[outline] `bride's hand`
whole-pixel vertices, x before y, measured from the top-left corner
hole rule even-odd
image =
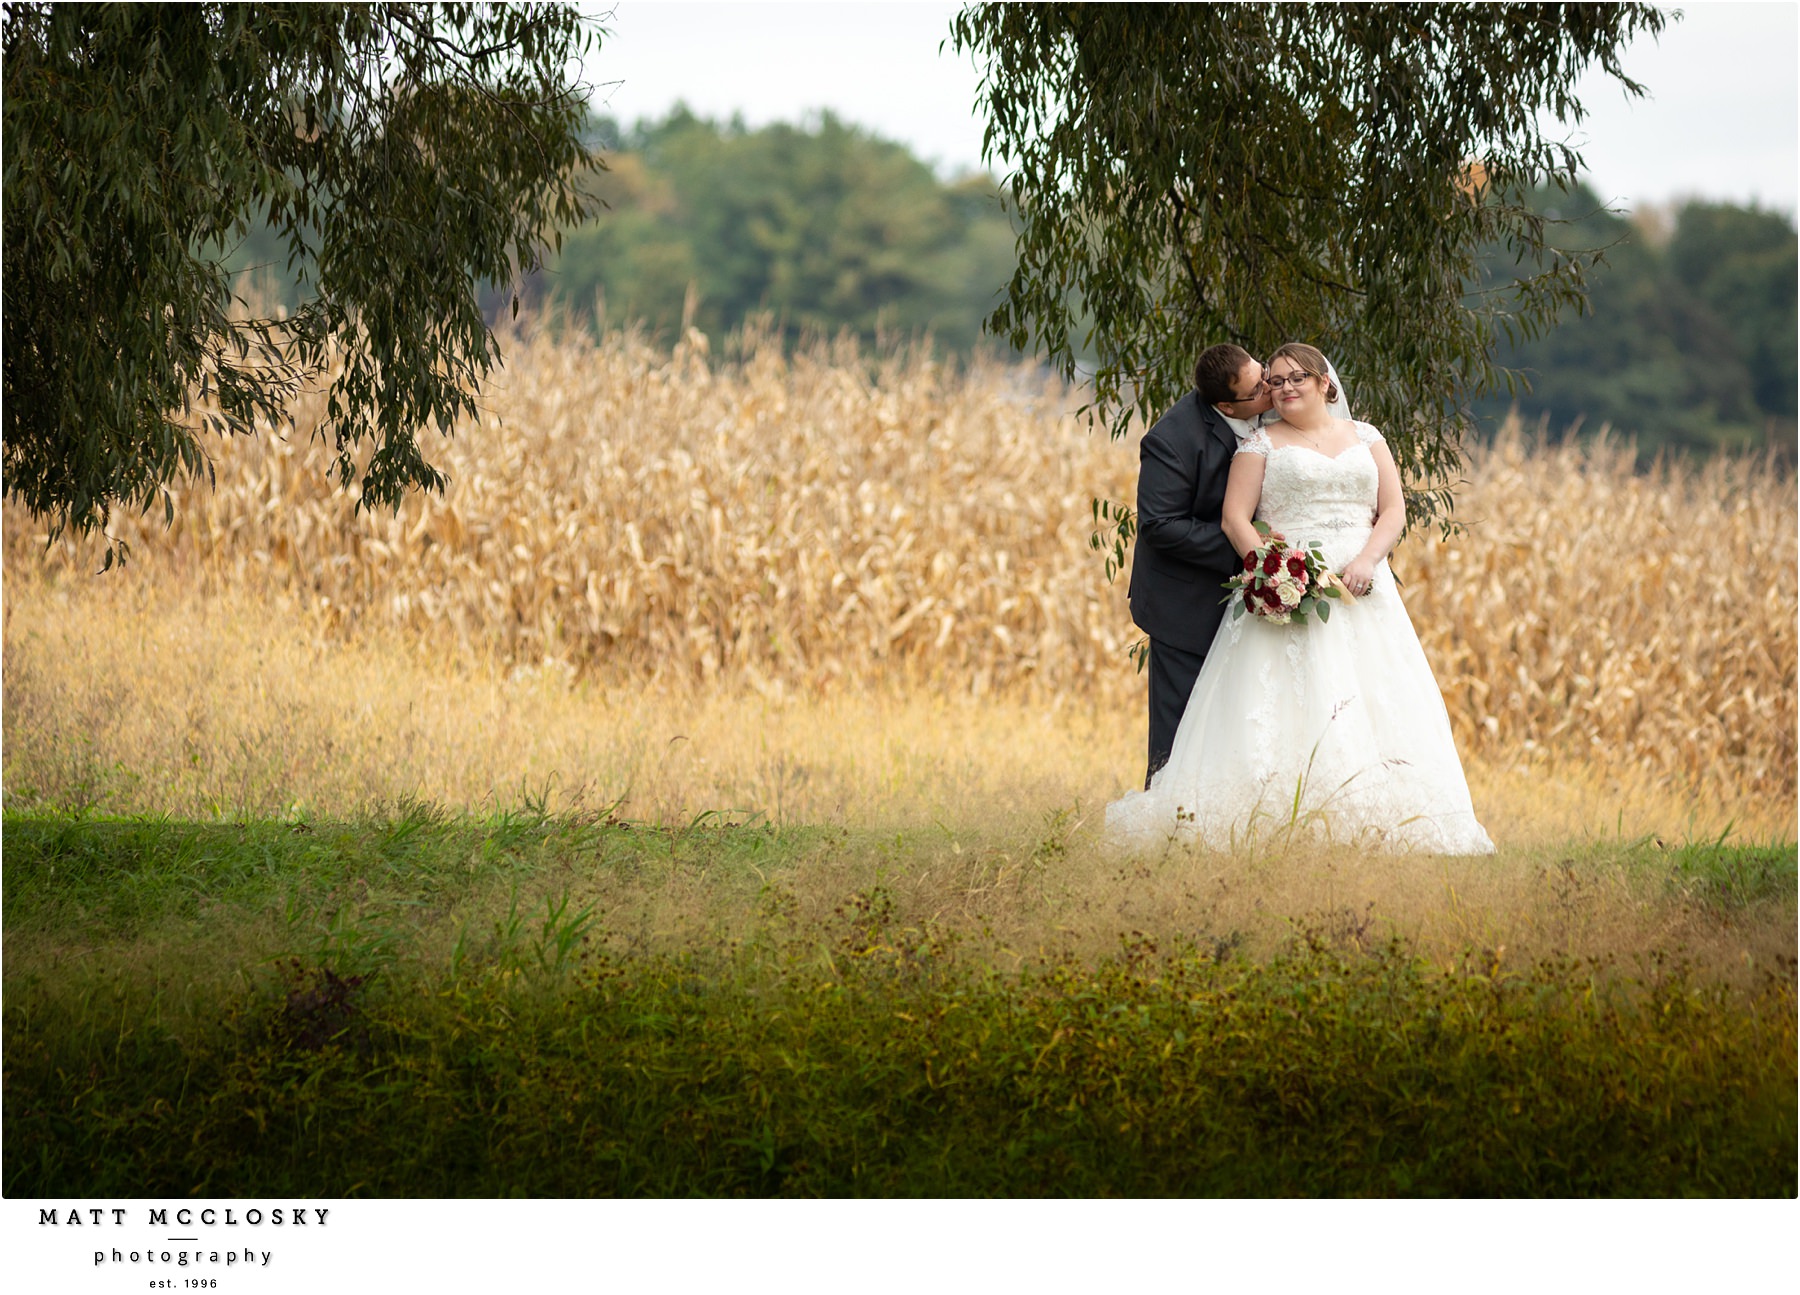
[[[1369,592],[1372,585],[1375,564],[1361,555],[1349,562],[1340,574],[1340,578],[1352,595],[1359,597]]]

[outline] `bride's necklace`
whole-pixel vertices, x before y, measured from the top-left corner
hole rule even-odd
[[[1318,452],[1323,453],[1323,447],[1315,434],[1290,422],[1289,426],[1300,435]]]

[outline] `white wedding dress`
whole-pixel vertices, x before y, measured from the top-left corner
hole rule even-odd
[[[1390,849],[1449,854],[1490,853],[1495,847],[1475,817],[1443,701],[1385,559],[1376,569],[1371,590],[1352,605],[1334,604],[1329,622],[1310,618],[1283,625],[1228,611],[1205,660],[1177,731],[1169,761],[1146,790],[1132,792],[1106,808],[1107,836],[1140,847],[1176,839],[1220,850],[1287,830]],[[1372,530],[1379,476],[1369,447],[1381,438],[1372,426],[1356,422],[1358,442],[1334,458],[1302,446],[1276,446],[1259,430],[1237,452],[1264,454],[1267,466],[1257,516],[1296,545],[1318,540],[1328,567],[1339,572],[1362,550]],[[1199,595],[1224,599],[1224,586]]]

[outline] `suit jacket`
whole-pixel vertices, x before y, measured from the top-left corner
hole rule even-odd
[[[1191,652],[1204,653],[1210,646],[1226,609],[1224,581],[1241,568],[1241,560],[1220,525],[1228,472],[1237,444],[1235,433],[1221,414],[1191,391],[1158,420],[1141,442],[1136,535],[1129,592],[1132,619],[1151,638]]]

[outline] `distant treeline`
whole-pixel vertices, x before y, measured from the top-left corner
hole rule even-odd
[[[959,352],[973,347],[1014,266],[1013,232],[992,179],[982,174],[944,184],[903,146],[873,136],[826,113],[804,126],[777,124],[756,129],[699,119],[680,106],[664,120],[623,130],[610,119],[595,119],[591,133],[609,168],[596,186],[608,209],[590,223],[567,233],[560,254],[526,285],[529,299],[553,297],[572,312],[591,318],[599,302],[613,325],[638,320],[671,340],[693,298],[691,324],[716,338],[736,327],[750,314],[768,311],[785,334],[853,332],[865,342],[930,333],[938,347]]]
[[[718,341],[751,314],[765,311],[787,336],[848,330],[866,344],[928,333],[941,350],[957,352],[973,347],[1014,266],[1013,231],[993,179],[981,174],[944,182],[905,148],[826,114],[800,125],[711,121],[678,107],[667,118],[624,128],[608,118],[592,119],[589,135],[609,167],[596,181],[606,209],[565,235],[561,251],[522,285],[532,308],[556,305],[580,322],[641,323],[669,343],[687,322]],[[1610,249],[1591,279],[1589,307],[1538,339],[1502,348],[1499,360],[1527,377],[1516,403],[1527,424],[1545,420],[1552,436],[1605,425],[1637,438],[1640,448],[1794,445],[1796,423],[1796,231],[1789,216],[1753,207],[1697,202],[1622,218],[1606,211],[1591,192],[1537,194],[1537,209],[1559,221],[1558,246]],[[1476,406],[1483,427],[1496,425],[1516,399],[1502,392]],[[277,262],[259,230],[238,255],[242,264]],[[1485,269],[1494,278],[1521,272],[1496,255]],[[508,294],[494,293],[496,315]]]
[[[1606,248],[1605,261],[1591,276],[1587,311],[1567,310],[1557,327],[1537,339],[1500,349],[1499,362],[1524,372],[1531,389],[1516,396],[1519,410],[1528,423],[1543,420],[1555,437],[1577,422],[1590,431],[1604,425],[1637,438],[1640,449],[1779,446],[1792,453],[1796,437],[1796,230],[1788,215],[1757,208],[1697,201],[1624,219],[1605,210],[1592,192],[1580,187],[1570,192],[1535,194],[1533,207],[1561,224],[1554,242],[1564,248]],[[1513,400],[1501,394],[1476,407],[1485,425],[1505,415]],[[1517,273],[1510,263],[1489,262],[1490,275]]]

